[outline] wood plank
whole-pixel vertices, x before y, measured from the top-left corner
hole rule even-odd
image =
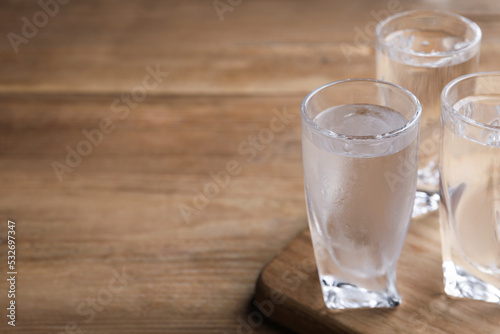
[[[442,280],[439,227],[437,213],[421,219],[412,221],[397,268],[397,285],[404,302],[394,309],[329,310],[324,304],[316,267],[309,230],[305,230],[296,238],[263,269],[256,287],[256,300],[263,305],[262,311],[272,319],[300,333],[423,333],[500,333],[500,305],[470,300],[448,298],[443,291]]]
[[[375,77],[373,34],[367,35],[366,44],[363,38],[356,44],[356,29],[369,31],[378,17],[377,13],[387,12],[390,1],[350,1],[340,3],[336,1],[295,2],[281,0],[246,1],[231,12],[226,12],[224,22],[220,20],[210,1],[129,1],[125,4],[118,0],[102,1],[92,0],[83,2],[73,1],[61,7],[59,13],[26,44],[20,45],[17,55],[6,38],[0,39],[0,56],[3,66],[0,78],[0,92],[80,93],[115,93],[129,90],[140,83],[145,74],[145,66],[158,66],[172,74],[157,88],[156,93],[182,94],[303,94],[324,83],[351,77]],[[401,1],[398,10],[421,8],[449,9],[473,18],[484,30],[481,70],[496,69],[496,60],[493,56],[500,52],[498,44],[500,5],[496,0],[467,1],[454,1],[452,9],[446,2],[412,1]],[[20,33],[22,26],[21,17],[32,15],[40,10],[36,1],[24,1],[0,8],[0,31],[4,37],[10,32]],[[342,50],[341,45],[348,46],[353,53],[347,60]]]
[[[351,77],[374,77],[373,38],[355,49],[349,64],[340,47],[345,43],[354,47],[355,28],[364,29],[373,19],[372,11],[385,11],[390,1],[309,1],[262,0],[244,1],[220,21],[210,1],[108,0],[71,1],[15,54],[6,36],[10,32],[20,33],[23,16],[30,18],[40,10],[38,0],[16,0],[0,2],[0,190],[0,217],[17,221],[19,242],[18,323],[15,333],[59,333],[74,322],[86,333],[235,333],[255,310],[250,304],[260,268],[305,227],[306,218],[303,189],[300,134],[299,105],[306,92],[326,82]],[[497,69],[500,4],[495,0],[401,1],[403,9],[434,8],[452,10],[476,20],[484,30],[481,70]],[[93,130],[108,116],[117,127],[59,183],[50,163],[64,162],[67,145],[74,148],[85,138],[81,130]],[[179,212],[179,203],[191,204],[196,191],[211,181],[210,173],[224,170],[229,160],[239,161],[243,170],[188,223]],[[112,109],[112,102],[129,92],[147,76],[146,66],[157,66],[171,73],[123,120]],[[87,323],[87,315],[78,314],[77,306],[98,295],[123,266],[136,277]],[[274,111],[285,108],[296,117],[251,159],[248,153],[239,153],[238,147],[268,127]],[[287,333],[285,329],[266,322],[251,329],[259,333]],[[0,253],[5,254],[6,225],[0,221]],[[4,322],[0,324],[0,334],[13,332]],[[7,282],[0,279],[0,291],[6,291]],[[0,308],[5,310],[7,298],[0,298]]]
[[[300,123],[295,106],[301,101],[292,97],[149,97],[133,110],[127,119],[121,120],[110,111],[110,104],[116,96],[88,96],[26,95],[4,95],[0,101],[0,128],[6,144],[0,155],[0,216],[13,219],[17,222],[19,274],[17,303],[19,320],[16,330],[20,333],[60,333],[68,323],[74,322],[86,332],[101,333],[220,333],[236,331],[239,317],[247,317],[253,310],[250,306],[254,285],[261,267],[304,226],[304,201],[300,154]],[[74,148],[84,137],[80,131],[95,129],[103,117],[111,117],[117,127],[60,183],[50,165],[54,160],[64,162],[67,144]],[[192,204],[195,189],[201,189],[210,179],[210,173],[224,170],[228,160],[239,160],[243,168],[200,214],[186,222],[180,214],[178,203]],[[238,145],[268,126],[274,110],[285,106],[297,116],[251,161],[237,151]],[[90,298],[95,298],[113,277],[113,269],[120,271],[123,267],[135,277],[123,291],[113,295],[113,300],[87,324],[88,314],[79,315],[76,308]],[[0,224],[0,251],[5,252],[6,224]],[[268,324],[259,328],[262,333],[276,333],[282,331]],[[6,280],[1,280],[0,291],[6,291]],[[7,298],[2,298],[0,308],[6,307]],[[8,325],[0,323],[0,333]]]

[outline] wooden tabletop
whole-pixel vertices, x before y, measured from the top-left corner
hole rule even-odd
[[[448,9],[475,20],[484,31],[480,70],[499,70],[500,3],[495,0],[458,1],[398,0],[329,1],[241,0],[172,1],[64,0],[21,1],[11,0],[0,3],[0,250],[2,259],[0,291],[1,333],[288,333],[269,321],[262,322],[251,302],[258,273],[269,260],[307,225],[302,180],[299,104],[307,91],[327,82],[352,77],[374,77],[373,25],[388,13],[418,8]],[[8,220],[15,222],[15,299],[7,296],[11,286],[7,282]],[[16,327],[7,324],[6,309],[15,300]]]

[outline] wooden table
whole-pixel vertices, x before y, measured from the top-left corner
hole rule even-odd
[[[256,279],[262,267],[306,225],[301,159],[299,103],[305,94],[319,84],[350,77],[374,77],[373,23],[384,13],[419,8],[449,9],[475,20],[484,29],[480,70],[498,70],[500,5],[496,0],[461,1],[289,1],[279,0],[228,1],[196,1],[95,1],[45,1],[47,15],[36,1],[10,1],[0,3],[0,171],[0,247],[2,258],[0,292],[0,333],[235,333],[255,310],[251,304]],[[6,273],[8,218],[16,223],[16,328],[9,326],[5,316],[8,305]],[[256,318],[251,330],[260,333],[287,333],[282,328]]]

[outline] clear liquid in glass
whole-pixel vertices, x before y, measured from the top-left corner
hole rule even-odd
[[[322,141],[322,136],[314,131],[303,136],[303,155],[309,222],[325,303],[332,308],[379,307],[392,307],[399,304],[401,299],[395,287],[396,265],[408,227],[416,189],[416,172],[417,156],[417,138],[397,138],[384,148],[367,146],[354,152],[347,142],[340,147],[328,145],[329,141]],[[321,128],[347,135],[379,135],[404,126],[408,121],[402,114],[389,108],[373,105],[343,105],[328,109],[317,115],[314,121]],[[393,176],[400,177],[394,184]]]
[[[471,129],[470,125],[466,126],[462,123],[447,122],[443,128],[443,151],[441,164],[442,200],[440,210],[443,250],[443,265],[446,293],[453,296],[485,300],[491,302],[500,303],[500,96],[471,96],[459,101],[453,106],[459,113],[482,123],[499,127],[497,131]]]
[[[462,36],[449,34],[443,31],[433,31],[413,29],[406,29],[393,32],[385,37],[385,42],[392,46],[387,49],[377,48],[377,78],[400,85],[416,95],[422,106],[422,114],[420,132],[418,188],[424,190],[437,191],[439,183],[437,164],[439,153],[440,105],[440,95],[445,85],[453,79],[466,74],[475,72],[478,64],[478,56],[471,56],[470,52],[461,52],[459,51],[471,42]],[[406,51],[406,53],[397,51],[397,49]]]

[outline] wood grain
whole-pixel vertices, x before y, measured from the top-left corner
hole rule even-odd
[[[334,332],[345,333],[465,333],[500,333],[500,305],[468,300],[448,298],[443,292],[441,262],[441,253],[437,213],[412,222],[405,243],[397,268],[397,285],[404,302],[395,309],[329,310],[324,304],[317,271],[315,265],[310,233],[307,228],[264,268],[258,280],[255,297],[263,313],[280,323],[301,333],[330,333]]]
[[[108,0],[70,1],[15,53],[7,37],[10,32],[20,34],[24,16],[30,20],[41,8],[36,0],[11,0],[0,2],[0,254],[6,254],[6,219],[17,222],[18,240],[18,326],[9,328],[1,312],[0,333],[59,333],[76,324],[84,333],[238,333],[238,328],[255,310],[251,304],[256,280],[262,267],[306,226],[301,159],[299,105],[306,92],[322,84],[346,77],[374,77],[373,37],[359,47],[354,44],[356,26],[363,30],[373,18],[371,11],[387,10],[388,0],[336,1],[319,0],[311,1],[259,0],[242,2],[220,20],[210,1]],[[496,0],[421,1],[401,1],[402,9],[433,8],[453,10],[478,22],[484,34],[480,69],[498,70],[500,6]],[[67,145],[74,149],[85,138],[81,131],[96,129],[103,118],[111,118],[115,127],[60,183],[50,164],[65,161]],[[179,204],[192,204],[195,193],[211,181],[210,174],[224,170],[231,159],[241,163],[241,172],[187,223],[179,212]],[[111,109],[114,101],[141,84],[149,65],[171,74],[123,119]],[[270,125],[274,109],[285,109],[296,117],[252,158],[237,149]],[[112,294],[112,300],[103,299],[114,271],[124,269],[134,277],[122,291]],[[99,297],[106,302],[91,321],[86,309],[78,313],[77,307]],[[267,321],[252,328],[255,333],[283,333],[288,331]],[[7,308],[5,264],[1,264],[0,309]],[[344,44],[356,47],[348,63],[340,47]]]
[[[60,183],[51,167],[53,161],[64,162],[67,144],[74,148],[83,138],[81,129],[93,129],[101,118],[110,116],[109,103],[116,97],[58,96],[23,96],[2,98],[0,120],[8,141],[1,158],[2,180],[0,212],[18,223],[19,294],[18,298],[20,319],[16,331],[30,333],[62,332],[66,324],[74,322],[89,332],[150,333],[234,332],[240,316],[247,316],[255,282],[262,265],[303,226],[303,189],[300,162],[300,141],[298,116],[251,162],[237,152],[238,145],[268,125],[273,109],[299,104],[299,98],[208,97],[193,99],[189,97],[147,98],[125,121],[116,120],[116,129]],[[209,173],[224,170],[227,160],[241,161],[244,170],[189,223],[183,220],[178,208],[179,203],[191,204],[195,189],[200,189],[210,180]],[[88,317],[77,314],[76,309],[89,298],[95,298],[113,276],[111,271],[124,268],[137,277],[87,324]],[[1,225],[3,250],[7,226]],[[248,113],[232,113],[243,108],[253,111]],[[274,332],[273,327],[268,325],[261,331]],[[3,279],[0,288],[6,292]],[[2,308],[7,298],[0,299]]]

